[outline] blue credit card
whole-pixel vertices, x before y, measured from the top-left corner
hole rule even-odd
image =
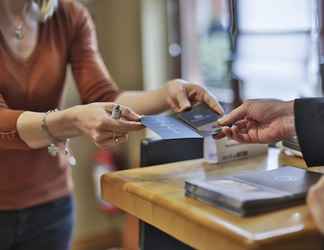
[[[182,121],[171,115],[154,115],[152,116],[146,116],[142,117],[141,121],[143,125],[150,129],[157,134],[163,139],[171,139],[192,138],[202,138],[202,136],[195,131],[195,130],[184,123]]]

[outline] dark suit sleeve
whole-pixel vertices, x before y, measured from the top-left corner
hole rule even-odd
[[[308,98],[306,99],[299,99],[295,100],[295,122],[296,130],[300,146],[305,160],[308,166],[319,166],[324,165],[324,98]]]

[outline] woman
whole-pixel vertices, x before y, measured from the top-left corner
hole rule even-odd
[[[190,107],[192,102],[205,102],[217,112],[222,113],[221,107],[204,89],[196,85],[177,80],[170,81],[162,88],[154,91],[138,92],[121,92],[110,77],[98,52],[94,25],[86,9],[76,2],[69,0],[0,0],[0,184],[0,245],[2,250],[12,249],[36,250],[40,249],[55,250],[68,249],[71,235],[73,220],[73,208],[71,198],[71,179],[67,166],[70,155],[60,145],[65,144],[67,139],[81,135],[89,136],[99,147],[106,147],[113,143],[121,143],[127,141],[127,132],[142,129],[139,119],[140,115],[158,113],[171,107],[174,111],[180,111]],[[66,110],[55,111],[61,97],[67,64],[71,64],[73,72],[82,100],[83,104]],[[121,105],[122,119],[118,120],[112,119],[111,112],[116,103]]]

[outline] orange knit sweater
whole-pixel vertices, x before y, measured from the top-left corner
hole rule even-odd
[[[26,60],[22,61],[12,53],[4,38],[0,32],[0,210],[20,209],[47,202],[69,194],[72,188],[70,173],[66,163],[62,157],[52,158],[47,152],[47,148],[36,150],[31,149],[22,141],[17,132],[16,126],[18,117],[25,111],[45,112],[57,108],[62,94],[66,72],[68,64],[72,65],[73,74],[77,84],[83,103],[113,101],[119,94],[118,88],[111,79],[98,52],[95,28],[90,15],[84,7],[75,1],[67,0],[60,0],[59,6],[53,17],[45,23],[40,24],[38,43],[32,55]]]

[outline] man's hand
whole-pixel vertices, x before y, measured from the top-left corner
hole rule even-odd
[[[324,233],[324,177],[322,177],[321,180],[310,189],[307,198],[307,203],[310,210],[312,216],[317,226],[323,235]]]
[[[179,112],[183,111],[190,108],[192,104],[199,103],[205,103],[212,109],[219,114],[224,114],[224,111],[220,104],[217,101],[215,97],[204,88],[202,86],[184,81],[185,80],[176,79],[178,80],[173,80],[168,83],[166,88],[167,92],[166,97],[167,95],[167,101],[169,105],[174,111]]]
[[[229,114],[225,116],[218,122],[220,126],[224,126],[222,136],[226,136],[243,143],[272,143],[295,135],[294,114],[294,102],[287,102],[276,100],[264,100],[261,99],[257,100],[251,100],[247,101]]]

